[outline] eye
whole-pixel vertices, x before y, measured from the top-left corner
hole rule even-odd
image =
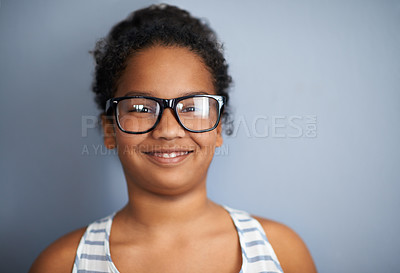
[[[153,113],[154,111],[154,109],[149,108],[144,105],[132,105],[132,108],[130,108],[129,112],[138,113]]]
[[[196,107],[192,106],[187,106],[183,108],[182,107],[181,112],[184,113],[190,112],[194,112],[196,111]]]

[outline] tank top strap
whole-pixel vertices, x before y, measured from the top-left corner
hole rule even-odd
[[[260,223],[249,214],[244,211],[233,209],[227,206],[223,207],[229,212],[232,219],[237,230],[242,251],[242,260],[243,260],[241,273],[254,273],[258,272],[279,273],[283,273],[283,271],[276,255]]]
[[[111,259],[109,247],[109,239],[113,217],[114,217],[115,213],[94,222],[88,226],[78,246],[72,273],[82,273],[97,272],[102,273],[109,272],[118,273],[118,271],[112,263],[110,263]]]

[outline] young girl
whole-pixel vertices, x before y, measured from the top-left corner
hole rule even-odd
[[[304,243],[291,229],[277,222],[249,215],[245,212],[216,204],[207,198],[206,185],[207,171],[213,158],[215,147],[222,146],[222,123],[227,121],[229,96],[227,92],[231,79],[227,71],[228,67],[214,33],[209,27],[185,11],[172,6],[158,5],[136,11],[129,17],[115,26],[107,37],[98,43],[94,52],[97,66],[93,88],[99,107],[103,110],[102,119],[105,146],[109,149],[117,149],[126,179],[129,198],[128,204],[118,212],[62,237],[47,248],[34,263],[30,272],[110,272],[117,273],[142,272],[210,272],[227,273],[278,272],[309,273],[316,272],[312,259]]]

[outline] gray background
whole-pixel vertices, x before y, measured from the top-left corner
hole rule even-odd
[[[232,93],[236,128],[233,134],[218,151],[209,173],[208,185],[210,197],[215,201],[285,223],[297,231],[308,245],[320,272],[399,272],[400,268],[400,219],[398,211],[400,207],[400,127],[400,1],[284,1],[278,0],[260,1],[181,1],[169,1],[189,10],[195,15],[207,18],[225,44],[226,54],[235,83]],[[91,121],[98,114],[90,90],[93,61],[88,51],[92,49],[96,40],[105,35],[113,24],[124,18],[131,10],[148,5],[151,1],[86,0],[82,1],[3,1],[0,8],[0,149],[1,154],[0,221],[0,272],[25,272],[43,248],[60,236],[120,208],[127,200],[124,178],[117,158],[101,147],[101,136]],[[317,119],[316,124],[310,124],[309,114]]]

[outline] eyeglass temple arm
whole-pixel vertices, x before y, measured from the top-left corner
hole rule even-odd
[[[114,103],[115,103],[117,102],[112,99],[110,99],[106,101],[105,112],[106,113],[108,113],[112,107]]]

